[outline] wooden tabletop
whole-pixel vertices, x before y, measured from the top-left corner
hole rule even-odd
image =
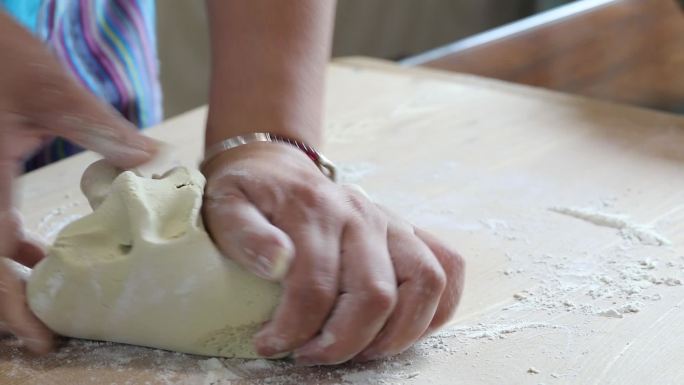
[[[0,383],[9,385],[152,384],[536,384],[672,384],[684,381],[684,286],[684,117],[575,97],[477,77],[401,67],[381,62],[356,59],[340,61],[330,67],[327,106],[327,155],[339,163],[345,180],[363,185],[373,197],[438,235],[459,250],[467,259],[467,280],[464,300],[452,325],[399,357],[369,365],[349,365],[333,368],[295,368],[286,362],[219,360],[114,344],[73,341],[45,358],[34,358],[21,351],[11,339],[0,340]],[[75,215],[88,212],[78,189],[79,175],[94,157],[86,153],[22,177],[22,209],[29,229],[48,238]],[[206,109],[200,109],[148,130],[149,134],[177,145],[179,158],[192,165],[199,157]]]
[[[418,65],[484,76],[561,91],[680,113],[684,112],[684,25],[684,14],[679,0],[580,0],[561,7],[448,45],[403,61],[407,65]]]

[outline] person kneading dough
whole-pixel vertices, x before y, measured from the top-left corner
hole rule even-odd
[[[6,263],[0,264],[0,331],[15,335],[31,352],[47,353],[54,348],[53,333],[123,342],[216,356],[291,356],[300,365],[336,364],[352,359],[363,361],[395,355],[446,323],[457,308],[463,287],[464,260],[441,241],[375,203],[357,189],[335,183],[335,167],[316,150],[323,142],[322,118],[325,70],[329,57],[335,1],[207,0],[212,55],[209,104],[205,135],[205,158],[199,170],[176,169],[158,179],[142,178],[134,173],[104,168],[84,176],[84,188],[95,211],[65,228],[47,254],[24,236],[13,198],[18,169],[30,170],[85,148],[99,153],[112,165],[123,170],[134,169],[156,157],[160,144],[136,130],[158,123],[162,118],[153,1],[32,1],[34,8],[19,0],[4,0],[0,14],[0,176],[0,255],[36,269],[29,281],[27,302],[25,281]],[[115,23],[116,29],[104,28],[103,23]]]

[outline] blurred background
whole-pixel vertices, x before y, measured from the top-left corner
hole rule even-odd
[[[333,57],[362,55],[392,60],[399,60],[454,41],[574,1],[570,0],[338,0],[333,50]],[[206,103],[208,88],[209,52],[204,1],[171,1],[157,1],[158,11],[158,24],[159,54],[161,65],[161,78],[165,97],[164,103],[166,119]]]

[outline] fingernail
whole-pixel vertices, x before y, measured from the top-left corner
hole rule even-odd
[[[139,138],[133,139],[126,143],[132,150],[142,152],[149,155],[150,159],[158,158],[163,155],[164,156],[171,152],[170,146],[164,144],[164,143],[148,137],[141,135]]]
[[[169,147],[169,151],[171,150],[170,146],[166,145],[162,142],[146,136],[140,134],[140,137],[132,140],[130,144],[134,147],[141,150],[148,152],[161,152],[165,150]]]
[[[249,254],[253,261],[254,273],[260,277],[269,280],[280,280],[286,275],[289,268],[291,257],[291,253],[283,247],[278,246],[273,249],[272,252],[260,254],[253,250],[248,248],[244,249],[247,254]]]
[[[263,330],[254,335],[254,344],[257,351],[260,355],[266,357],[275,356],[281,354],[285,350],[284,347],[285,343],[284,343],[283,339],[273,335],[270,330]]]
[[[150,159],[143,164],[138,166],[137,170],[141,175],[154,178],[152,179],[161,179],[170,173],[171,170],[180,165],[179,161],[175,158],[174,153],[177,153],[172,145],[161,142],[154,141],[152,148],[147,150],[150,155]]]

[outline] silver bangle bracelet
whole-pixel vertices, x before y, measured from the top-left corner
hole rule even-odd
[[[207,148],[205,152],[205,156],[200,165],[200,170],[214,158],[225,151],[250,143],[261,142],[268,142],[288,144],[297,148],[305,153],[317,166],[324,175],[334,182],[337,182],[337,171],[335,165],[328,159],[313,148],[299,141],[279,135],[270,133],[249,133],[251,134],[240,135],[226,139]]]

